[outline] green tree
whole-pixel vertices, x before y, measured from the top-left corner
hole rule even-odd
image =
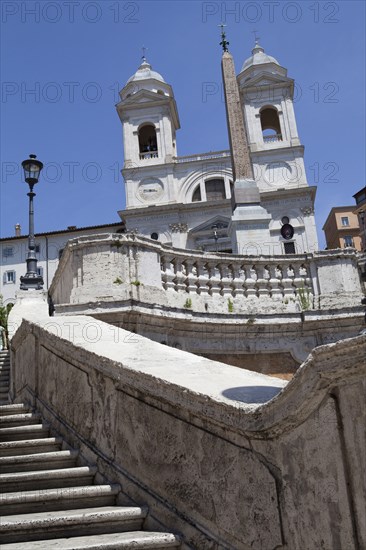
[[[3,297],[0,293],[0,326],[3,330],[1,331],[2,345],[3,349],[8,349],[9,345],[8,332],[8,316],[13,306],[12,302],[7,304],[5,306],[3,302]]]

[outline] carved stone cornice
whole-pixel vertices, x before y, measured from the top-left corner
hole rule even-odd
[[[188,230],[188,225],[185,223],[173,223],[169,225],[170,230],[174,233],[186,233]]]
[[[309,216],[313,214],[314,213],[314,209],[310,206],[305,206],[307,207],[303,207],[300,209],[303,215],[305,216]]]

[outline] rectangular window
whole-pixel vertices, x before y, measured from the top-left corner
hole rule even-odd
[[[207,201],[221,200],[226,198],[224,180],[219,178],[213,179],[205,182],[206,191],[206,195]]]
[[[43,267],[37,267],[37,274],[42,277],[43,277]]]
[[[342,217],[341,220],[342,226],[349,226],[349,219],[347,215],[346,217]]]
[[[3,277],[3,284],[14,284],[16,281],[16,272],[13,270],[9,271],[4,272]]]
[[[40,253],[40,244],[36,244],[35,247],[35,253],[38,254]]]
[[[2,251],[2,254],[3,258],[7,258],[15,256],[14,255],[14,248],[12,247],[4,247]]]
[[[284,244],[284,248],[285,254],[295,254],[295,243],[293,242],[285,242]]]
[[[344,236],[344,247],[354,247],[354,244],[352,236]]]

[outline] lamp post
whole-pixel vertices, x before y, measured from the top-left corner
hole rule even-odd
[[[217,254],[218,250],[218,241],[219,237],[218,230],[219,230],[225,227],[225,226],[223,223],[219,222],[211,226],[211,228],[213,231],[213,235],[215,242],[215,251]]]
[[[30,155],[28,159],[23,161],[22,165],[24,172],[24,177],[25,181],[29,186],[29,193],[27,193],[29,200],[29,225],[28,252],[26,261],[27,267],[27,271],[25,276],[20,277],[20,289],[25,290],[31,290],[29,289],[40,290],[43,286],[43,278],[37,273],[37,261],[35,249],[34,222],[33,198],[36,196],[33,190],[34,185],[38,182],[41,171],[43,167],[43,163],[36,159],[36,155]]]

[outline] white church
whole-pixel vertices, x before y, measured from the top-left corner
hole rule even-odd
[[[285,69],[256,42],[251,56],[245,60],[234,86],[238,90],[241,113],[234,113],[234,120],[243,115],[246,147],[258,197],[251,206],[251,215],[240,216],[240,229],[233,213],[235,206],[232,150],[213,152],[180,157],[178,153],[177,133],[180,123],[177,106],[172,88],[144,57],[140,66],[120,92],[120,101],[116,107],[122,123],[125,161],[123,170],[126,192],[126,209],[118,213],[126,223],[127,230],[178,248],[249,255],[299,254],[319,250],[314,215],[315,186],[308,186],[303,159],[304,149],[298,134],[293,102],[294,80],[288,77]],[[225,103],[228,109],[228,98],[237,92],[230,89]],[[232,124],[228,115],[229,138]],[[238,157],[246,152],[238,151]],[[235,141],[241,143],[236,134]]]

